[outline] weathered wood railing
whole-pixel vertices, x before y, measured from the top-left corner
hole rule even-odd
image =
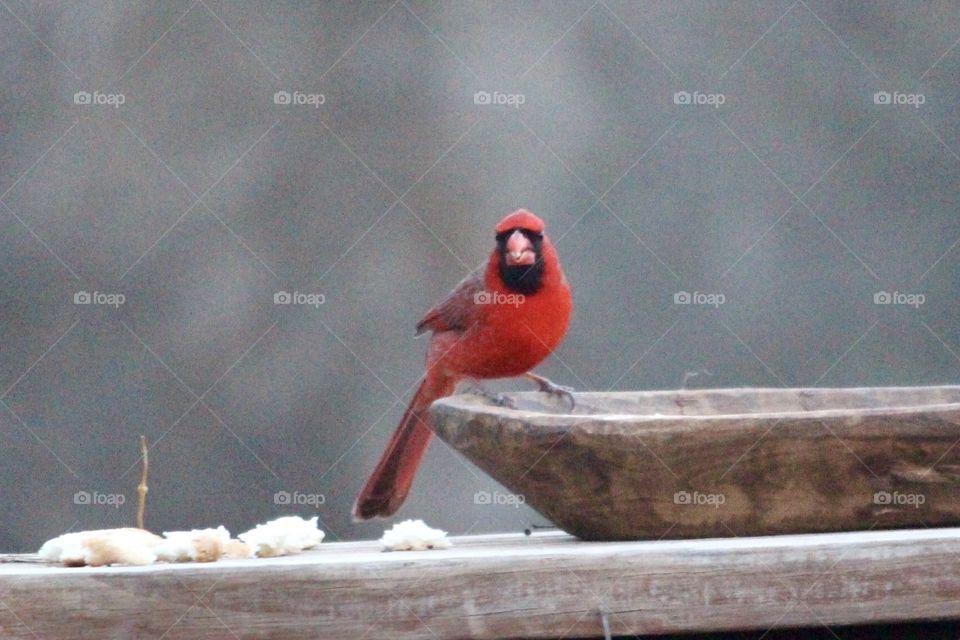
[[[455,538],[452,550],[382,553],[374,542],[324,543],[318,550],[287,558],[195,564],[69,569],[40,564],[31,556],[0,556],[0,638],[152,638],[200,640],[214,638],[387,638],[392,639],[602,637],[604,614],[614,634],[649,634],[682,631],[831,625],[960,617],[960,528],[765,537],[649,542],[583,543],[562,534],[496,535]]]

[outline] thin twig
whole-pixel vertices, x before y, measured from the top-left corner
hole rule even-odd
[[[603,607],[601,607],[600,612],[601,618],[601,622],[604,634],[604,640],[612,640],[611,630],[610,628],[608,614],[607,610]]]
[[[144,520],[145,516],[146,497],[148,490],[147,482],[149,466],[147,441],[145,435],[140,435],[140,445],[142,456],[142,470],[141,481],[137,488],[138,498],[137,527],[141,529],[145,528]]]

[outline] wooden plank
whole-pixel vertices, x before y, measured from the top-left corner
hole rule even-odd
[[[278,638],[387,638],[392,639],[602,637],[601,611],[606,611],[614,635],[960,618],[960,529],[913,530],[651,542],[582,542],[562,534],[475,536],[454,539],[455,547],[441,551],[382,553],[373,542],[324,544],[316,551],[286,558],[197,564],[69,569],[40,564],[22,556],[0,563],[0,637],[52,640],[70,638]]]

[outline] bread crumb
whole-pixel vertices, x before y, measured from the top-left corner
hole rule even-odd
[[[253,549],[253,553],[259,557],[273,557],[287,555],[318,546],[326,534],[317,527],[318,516],[308,520],[295,516],[286,516],[257,526],[253,529],[238,535],[239,540],[245,542]]]
[[[70,567],[101,566],[117,564],[132,565],[148,565],[156,560],[155,548],[163,539],[143,529],[129,528],[94,530],[68,533],[52,539],[44,543],[37,553],[42,559],[53,562],[59,562]]]
[[[235,559],[248,559],[254,557],[254,552],[251,546],[237,539],[230,539],[224,546],[224,558]]]
[[[444,549],[452,546],[452,542],[448,539],[445,531],[429,527],[423,521],[419,520],[407,520],[396,524],[390,529],[385,531],[380,541],[386,550],[393,551],[402,551],[436,549]]]
[[[210,528],[200,530],[164,532],[164,540],[159,543],[155,551],[158,560],[168,562],[214,562],[224,555],[225,546],[230,542],[230,534],[222,525],[215,529]]]

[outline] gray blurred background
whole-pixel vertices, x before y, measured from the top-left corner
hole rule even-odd
[[[282,514],[319,515],[329,540],[378,537],[384,524],[352,524],[348,509],[397,422],[421,371],[425,341],[411,337],[418,318],[490,252],[495,221],[521,205],[544,217],[575,291],[576,313],[565,344],[539,372],[580,389],[641,389],[689,386],[909,385],[960,382],[957,263],[960,258],[960,120],[956,79],[960,70],[960,4],[945,2],[615,2],[243,2],[174,0],[158,3],[1,0],[0,16],[0,551],[28,551],[66,530],[134,524],[139,433],[152,442],[148,527],[157,530],[226,525],[233,533]],[[400,517],[420,517],[455,534],[518,530],[544,519],[523,506],[478,504],[475,495],[503,489],[436,441]],[[273,304],[279,291],[323,294],[320,306]],[[122,305],[74,304],[79,292],[124,296]],[[678,292],[712,294],[717,304],[675,304]],[[287,494],[300,505],[277,504]]]

